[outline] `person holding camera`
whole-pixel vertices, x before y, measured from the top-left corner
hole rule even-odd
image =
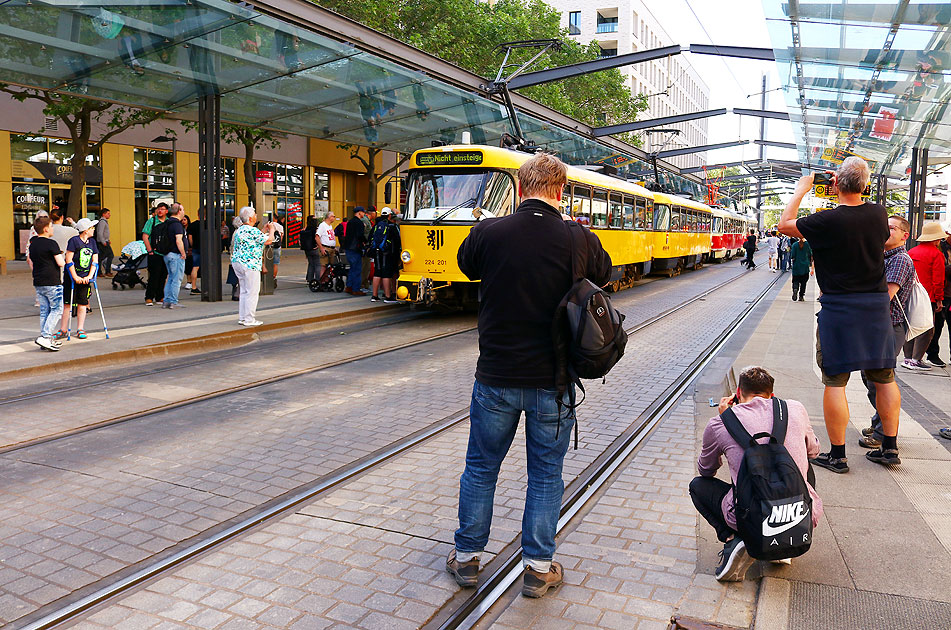
[[[258,326],[263,323],[255,318],[260,288],[263,252],[265,246],[273,243],[275,236],[275,227],[271,222],[265,225],[266,234],[256,227],[258,220],[255,209],[247,206],[239,211],[238,218],[242,223],[232,236],[231,253],[231,265],[239,283],[239,315],[238,324],[246,326]]]
[[[800,204],[815,182],[815,174],[803,175],[781,216],[778,230],[791,237],[804,237],[812,248],[816,277],[821,292],[817,331],[816,355],[824,386],[823,409],[831,448],[814,459],[812,463],[837,473],[849,472],[844,443],[850,413],[845,390],[851,372],[861,370],[876,389],[876,407],[883,426],[882,447],[865,453],[868,460],[885,465],[900,464],[897,440],[901,396],[894,376],[896,351],[890,309],[890,298],[886,281],[884,252],[890,233],[886,209],[880,205],[866,202],[861,198],[870,181],[870,168],[863,158],[852,156],[844,161],[832,179],[831,189],[838,192],[839,207],[796,219]]]
[[[715,574],[718,581],[742,581],[753,560],[746,552],[744,542],[738,537],[733,490],[746,447],[732,437],[721,416],[717,415],[709,420],[703,434],[701,451],[698,460],[699,475],[689,483],[689,494],[698,512],[715,530],[718,538],[724,545]],[[749,366],[740,373],[735,394],[721,399],[718,409],[718,415],[730,408],[750,435],[772,432],[774,417],[772,404],[774,379],[763,367]],[[786,400],[789,414],[783,444],[805,479],[812,499],[812,523],[815,528],[823,511],[821,500],[815,490],[815,478],[808,459],[819,454],[819,442],[812,429],[806,409],[799,401]],[[726,456],[732,484],[714,477]]]

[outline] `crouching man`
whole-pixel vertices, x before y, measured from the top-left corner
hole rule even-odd
[[[715,574],[717,581],[742,581],[753,560],[747,553],[744,542],[738,537],[734,503],[733,486],[737,481],[737,475],[745,450],[730,434],[719,414],[709,421],[704,431],[701,451],[698,461],[699,476],[693,479],[689,486],[689,492],[696,509],[715,530],[718,538],[724,545]],[[721,415],[730,407],[749,435],[758,437],[757,442],[764,443],[769,439],[756,434],[769,434],[773,428],[773,377],[762,367],[752,366],[744,369],[739,376],[736,394],[722,399],[718,408]],[[816,525],[822,512],[822,503],[814,489],[815,481],[808,460],[819,453],[819,442],[812,429],[807,412],[801,403],[788,399],[788,420],[783,444],[807,482],[808,491],[812,499],[812,526]],[[723,455],[727,460],[732,484],[713,477],[721,465]]]

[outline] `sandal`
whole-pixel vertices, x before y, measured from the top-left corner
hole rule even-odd
[[[901,464],[898,449],[886,449],[880,448],[866,453],[866,458],[877,463],[888,466],[897,465]]]
[[[82,339],[87,339],[87,336],[84,330],[78,330],[77,333],[77,338]]]
[[[57,331],[53,337],[54,340],[58,340],[67,339],[68,337],[67,333],[62,331]]]

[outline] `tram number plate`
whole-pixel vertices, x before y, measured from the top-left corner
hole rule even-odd
[[[425,259],[424,264],[428,267],[445,267],[447,264],[447,260],[443,259]]]

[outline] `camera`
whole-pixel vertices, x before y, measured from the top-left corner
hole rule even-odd
[[[817,172],[814,176],[814,185],[824,185],[828,186],[832,184],[833,175],[829,173],[825,172]]]

